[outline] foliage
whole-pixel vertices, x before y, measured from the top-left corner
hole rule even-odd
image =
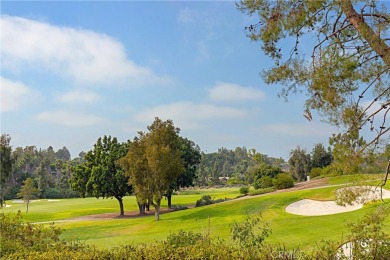
[[[195,207],[199,207],[213,204],[218,203],[225,201],[229,200],[231,200],[227,198],[223,199],[214,199],[209,195],[203,195],[200,199],[196,201]]]
[[[294,182],[292,177],[289,174],[285,173],[281,173],[274,179],[273,180],[273,185],[278,189],[284,189],[289,188],[294,186]]]
[[[201,158],[200,150],[199,146],[195,145],[195,143],[187,138],[179,137],[179,148],[181,151],[181,156],[184,162],[184,166],[185,170],[177,177],[176,181],[172,181],[170,185],[165,194],[168,200],[168,208],[171,208],[171,201],[172,193],[179,190],[181,188],[187,187],[194,186],[194,181],[197,177],[196,172],[197,166],[199,165]]]
[[[94,149],[88,152],[85,156],[85,162],[75,168],[75,172],[70,181],[73,189],[80,192],[81,195],[89,194],[97,198],[102,197],[104,198],[113,197],[118,201],[120,208],[120,215],[124,215],[123,201],[123,197],[131,192],[133,188],[127,183],[129,182],[128,177],[124,176],[121,168],[116,162],[126,154],[128,143],[119,143],[116,137],[104,136],[103,138],[99,138],[94,146]]]
[[[298,180],[299,181],[305,181],[310,170],[310,154],[307,154],[306,151],[298,146],[298,147],[290,152],[290,157],[288,161],[290,168],[290,172],[294,178]]]
[[[11,173],[13,161],[12,150],[12,146],[11,148],[10,143],[11,137],[7,134],[1,134],[0,141],[0,208],[2,208],[4,203],[4,197],[6,188],[6,184],[9,180]]]
[[[129,145],[129,150],[125,157],[121,159],[120,163],[125,170],[124,174],[129,178],[129,181],[134,188],[135,194],[139,203],[144,203],[149,202],[155,207],[155,219],[159,221],[159,214],[162,196],[167,193],[173,183],[177,183],[178,178],[185,170],[184,165],[185,163],[182,157],[182,151],[180,148],[180,142],[179,135],[180,129],[176,128],[171,120],[163,121],[156,117],[154,121],[148,128],[148,133],[139,132],[139,136],[134,138],[133,142]]]
[[[29,204],[30,203],[32,199],[36,198],[39,193],[40,190],[34,186],[34,182],[31,178],[27,178],[23,183],[24,183],[21,188],[19,193],[17,195],[23,199],[26,203],[26,212],[28,212]]]
[[[266,83],[284,85],[280,95],[287,98],[291,93],[303,92],[307,97],[305,104],[305,115],[310,121],[313,117],[312,110],[318,112],[323,119],[332,124],[339,126],[345,126],[348,130],[344,136],[348,139],[358,140],[360,131],[364,126],[373,132],[366,137],[372,140],[366,145],[355,150],[350,149],[350,153],[356,152],[370,144],[374,143],[390,129],[386,123],[386,118],[378,115],[382,112],[387,113],[389,109],[389,84],[390,54],[388,50],[389,16],[385,6],[373,1],[334,1],[330,0],[316,1],[293,1],[241,0],[237,7],[243,12],[249,15],[257,15],[258,23],[246,27],[249,36],[252,40],[261,42],[263,52],[274,61],[274,66],[262,74]],[[368,109],[375,106],[379,109]],[[311,58],[307,59],[308,54]]]
[[[54,244],[59,243],[60,241],[59,237],[62,231],[61,229],[57,228],[52,224],[48,226],[26,223],[22,219],[22,215],[20,211],[16,214],[11,213],[7,214],[1,213],[0,216],[1,243],[0,250],[0,256],[6,256],[13,253],[24,254],[32,251],[39,252],[50,251]]]
[[[329,150],[329,148],[327,152],[323,144],[320,143],[315,145],[311,153],[311,168],[323,168],[331,164],[333,159],[332,154]]]
[[[272,187],[267,187],[269,188],[258,189],[250,191],[249,194],[250,196],[254,196],[268,193],[272,192],[276,190],[276,188]]]
[[[240,194],[242,194],[247,195],[249,192],[249,187],[247,186],[244,186],[240,187]]]
[[[234,222],[231,227],[232,240],[237,242],[241,248],[257,247],[261,247],[265,238],[268,237],[271,232],[271,230],[268,223],[263,223],[261,215],[257,215],[251,216],[248,215],[245,221],[241,223]]]
[[[256,189],[263,189],[268,188],[273,186],[273,179],[271,177],[267,176],[262,176],[253,183],[253,187]]]

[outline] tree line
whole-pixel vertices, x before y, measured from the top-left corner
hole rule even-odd
[[[192,141],[179,135],[181,130],[173,125],[172,120],[163,121],[157,117],[145,132],[140,132],[133,139],[120,143],[116,137],[106,136],[99,138],[91,151],[79,153],[78,157],[72,159],[68,149],[64,147],[56,151],[50,146],[46,149],[38,149],[34,146],[18,147],[13,151],[10,145],[11,136],[5,134],[1,135],[1,205],[7,199],[19,197],[28,198],[26,202],[35,197],[44,198],[86,197],[91,196],[98,198],[115,198],[119,203],[120,215],[124,215],[123,197],[127,195],[136,195],[140,214],[145,214],[153,205],[157,220],[159,216],[162,198],[167,197],[168,207],[172,208],[172,195],[181,188],[193,186],[228,185],[251,185],[256,189],[265,189],[270,187],[287,188],[293,185],[293,181],[305,181],[308,175],[312,178],[330,173],[345,174],[363,172],[375,172],[383,166],[390,154],[390,145],[385,146],[382,152],[372,155],[370,161],[365,161],[358,165],[335,162],[332,147],[325,148],[323,144],[316,144],[310,153],[299,147],[293,149],[287,162],[282,158],[275,158],[244,147],[238,147],[234,149],[221,148],[215,153],[205,153]],[[21,191],[34,191],[34,197]]]

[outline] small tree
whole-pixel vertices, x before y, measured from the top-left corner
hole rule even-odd
[[[29,204],[31,201],[33,199],[38,195],[39,191],[39,189],[35,188],[33,179],[29,178],[28,178],[24,181],[19,193],[16,195],[22,198],[26,204],[26,213],[28,212]]]

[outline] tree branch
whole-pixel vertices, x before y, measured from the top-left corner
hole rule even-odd
[[[359,33],[370,45],[380,56],[386,64],[390,67],[390,53],[389,48],[386,44],[372,29],[364,20],[363,16],[358,14],[354,8],[350,0],[338,0],[342,9],[350,23],[352,24]]]

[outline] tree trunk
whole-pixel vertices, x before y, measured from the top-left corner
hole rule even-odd
[[[120,197],[115,197],[118,201],[119,202],[120,210],[120,216],[124,216],[124,212],[123,199]]]
[[[373,50],[379,55],[386,64],[390,67],[390,49],[385,42],[380,36],[375,33],[372,29],[364,20],[363,16],[357,13],[352,4],[350,0],[338,0],[340,4],[342,10],[351,24],[368,43]]]
[[[26,213],[28,213],[29,201],[27,201],[26,208]]]
[[[146,210],[149,211],[150,211],[150,201],[147,202],[149,203],[145,203],[144,206],[145,208],[146,206]]]
[[[167,197],[166,195],[168,202],[168,208],[171,209],[172,207],[172,203],[171,202],[172,198],[172,194],[170,193],[171,194],[167,194]]]
[[[159,199],[154,206],[155,208],[155,219],[157,222],[160,218],[159,219],[160,213],[160,209],[161,199]]]
[[[140,215],[144,215],[145,213],[145,203],[139,203],[138,201],[139,213]]]

